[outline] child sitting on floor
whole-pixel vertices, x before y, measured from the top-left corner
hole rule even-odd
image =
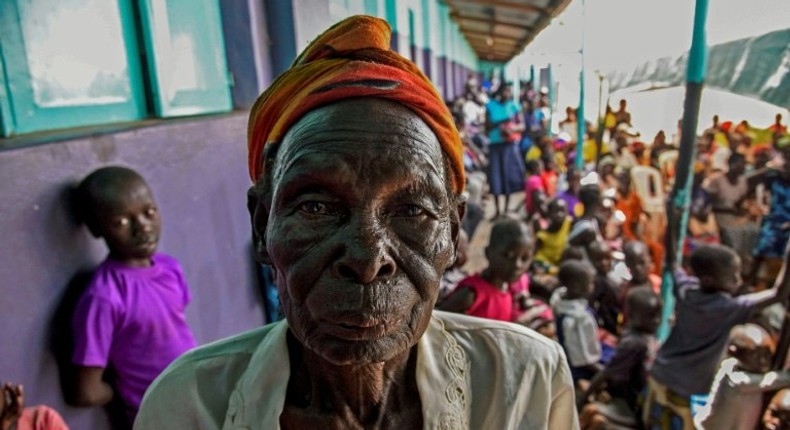
[[[58,413],[50,407],[41,405],[32,407],[24,407],[24,390],[22,385],[5,382],[1,388],[0,393],[0,430],[70,430]]]
[[[71,361],[76,365],[76,387],[71,402],[79,406],[105,406],[116,394],[123,401],[130,428],[144,394],[152,381],[176,358],[197,344],[186,322],[185,309],[190,300],[190,294],[180,264],[172,257],[156,252],[160,235],[161,221],[157,206],[149,187],[139,174],[128,168],[113,166],[98,169],[86,177],[78,187],[79,207],[84,222],[95,237],[103,238],[110,253],[97,269],[76,307],[73,322],[75,345]],[[108,366],[112,369],[111,386],[105,378]]]
[[[521,220],[506,218],[498,221],[493,225],[489,241],[484,253],[490,265],[480,273],[470,276],[460,282],[454,292],[440,305],[440,309],[485,318],[507,321],[513,321],[520,312],[519,308],[529,294],[529,276],[525,273],[531,261],[533,246],[528,227]]]
[[[581,430],[592,430],[616,428],[641,428],[641,406],[640,399],[647,384],[647,370],[655,355],[657,344],[655,334],[661,317],[661,302],[659,296],[649,289],[639,288],[630,292],[627,297],[629,315],[628,322],[621,337],[614,355],[602,371],[593,378],[588,389],[579,399],[579,406],[583,406],[581,417]],[[592,398],[605,391],[610,399],[606,402],[594,402],[584,406]]]
[[[642,286],[651,288],[656,294],[660,294],[661,284],[661,278],[652,273],[653,263],[649,248],[642,241],[630,241],[624,245],[623,250],[626,265],[629,270],[631,276],[630,280],[626,282],[622,291],[621,300],[624,301],[625,295],[630,289]]]
[[[699,429],[714,430],[754,430],[758,424],[762,413],[763,394],[782,388],[790,387],[790,371],[769,371],[776,346],[768,331],[756,324],[745,324],[733,328],[728,349],[729,358],[723,360],[715,377],[707,403],[695,418],[695,423]]]
[[[568,210],[566,202],[558,197],[550,201],[547,207],[547,214],[548,226],[543,230],[538,230],[535,235],[536,241],[535,264],[540,265],[543,270],[549,273],[556,274],[556,269],[560,262],[562,254],[567,245],[572,223],[572,219],[568,214]]]
[[[690,405],[691,396],[707,394],[713,381],[717,366],[726,349],[731,327],[748,322],[754,313],[774,303],[784,302],[790,295],[790,272],[786,269],[790,261],[790,248],[786,249],[783,267],[773,289],[734,297],[741,284],[741,267],[740,258],[732,249],[719,245],[705,245],[696,250],[690,257],[690,268],[694,276],[688,276],[681,272],[677,272],[673,292],[676,299],[674,328],[659,350],[649,378],[649,388],[644,411],[644,421],[648,428],[693,428]]]
[[[567,260],[560,265],[558,277],[560,286],[552,297],[551,301],[554,311],[558,341],[566,352],[574,382],[589,381],[602,367],[599,362],[602,354],[600,342],[598,340],[598,327],[595,316],[589,305],[589,298],[592,292],[594,269],[586,262],[575,260]]]

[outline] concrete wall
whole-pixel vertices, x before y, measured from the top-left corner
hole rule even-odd
[[[263,318],[250,250],[249,222],[246,207],[246,191],[250,184],[246,166],[246,112],[227,115],[162,122],[141,128],[0,152],[0,230],[4,238],[0,253],[0,281],[3,293],[0,302],[0,342],[3,346],[0,361],[0,379],[25,384],[27,405],[47,404],[60,411],[72,429],[100,430],[108,428],[106,414],[100,409],[79,409],[66,406],[61,393],[55,357],[51,351],[53,322],[57,333],[68,329],[66,321],[52,321],[60,305],[68,300],[67,289],[75,275],[93,269],[107,253],[103,243],[93,238],[84,227],[75,222],[69,206],[68,190],[88,172],[103,165],[122,164],[138,170],[148,181],[158,202],[163,220],[163,232],[159,250],[179,258],[194,296],[186,315],[198,341],[202,344],[261,325]]]

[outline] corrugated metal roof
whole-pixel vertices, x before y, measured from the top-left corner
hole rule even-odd
[[[451,11],[451,17],[457,24],[471,46],[481,60],[506,63],[521,52],[546,25],[569,4],[571,0],[444,0]]]

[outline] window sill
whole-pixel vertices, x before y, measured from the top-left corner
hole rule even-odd
[[[4,138],[0,136],[0,151],[12,150],[77,139],[99,136],[155,127],[165,127],[173,125],[219,119],[227,117],[246,116],[250,113],[245,110],[236,110],[217,114],[209,114],[175,118],[155,118],[129,122],[106,124],[35,132]]]

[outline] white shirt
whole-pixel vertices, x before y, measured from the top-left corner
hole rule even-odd
[[[435,311],[429,326],[418,343],[416,376],[425,429],[578,429],[572,381],[564,354],[557,343],[519,325]],[[287,321],[282,321],[190,351],[175,362],[149,387],[135,423],[135,430],[163,429],[279,429],[279,418],[284,408],[286,389],[290,374],[288,350],[286,345]]]

